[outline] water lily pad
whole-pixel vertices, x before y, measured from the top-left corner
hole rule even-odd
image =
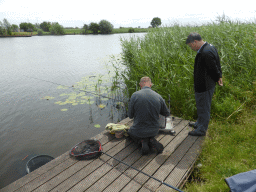
[[[66,96],[68,94],[64,93],[62,94],[58,95],[60,96]]]
[[[78,96],[84,96],[85,94],[85,92],[80,92],[80,93],[76,95]]]
[[[46,96],[41,99],[43,99],[50,100],[55,98],[50,96]]]
[[[64,102],[62,102],[58,105],[66,105],[68,103]]]
[[[67,111],[69,109],[61,109],[61,111]]]
[[[68,89],[70,87],[66,86],[63,86],[61,85],[56,88],[58,89]]]
[[[79,104],[77,103],[72,103],[73,106],[74,104],[74,106]]]
[[[101,98],[100,100],[102,101],[106,101],[110,99],[108,98]]]
[[[95,128],[99,128],[102,127],[98,124],[95,124],[94,126]]]
[[[91,97],[87,96],[82,96],[81,99],[87,99],[87,100]]]
[[[58,104],[62,103],[62,101],[58,101],[53,104]]]
[[[68,100],[75,100],[77,96],[73,95],[71,96],[69,96]]]

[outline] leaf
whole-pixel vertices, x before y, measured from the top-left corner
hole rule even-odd
[[[64,93],[62,94],[58,95],[60,96],[64,96],[68,94]]]
[[[68,87],[67,86],[63,86],[61,85],[56,88],[58,89],[68,89]]]
[[[41,99],[43,99],[50,100],[55,98],[50,96],[46,96]]]
[[[61,109],[61,111],[67,111],[69,109]]]
[[[102,127],[98,124],[95,124],[94,127],[98,128]]]

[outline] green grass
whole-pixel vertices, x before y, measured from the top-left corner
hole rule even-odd
[[[208,136],[206,137],[202,147],[202,151],[198,160],[195,165],[202,164],[200,168],[196,167],[191,178],[190,182],[187,183],[183,190],[187,192],[203,192],[207,191],[212,192],[229,191],[228,187],[224,180],[226,178],[242,172],[246,172],[255,169],[256,155],[255,153],[256,149],[255,139],[256,131],[256,108],[253,109],[249,109],[242,115],[238,118],[238,122],[236,123],[221,122],[214,120],[210,123],[208,131]]]

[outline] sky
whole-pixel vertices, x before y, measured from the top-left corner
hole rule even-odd
[[[176,22],[182,25],[198,25],[210,23],[216,20],[217,16],[222,16],[224,14],[232,20],[249,21],[256,22],[256,5],[255,0],[232,1],[218,0],[211,1],[199,0],[194,1],[188,0],[160,0],[156,1],[136,0],[123,1],[117,0],[99,0],[95,1],[81,0],[70,1],[64,0],[44,0],[40,1],[32,0],[0,0],[0,22],[6,17],[10,24],[14,24],[18,25],[23,22],[29,22],[33,24],[37,23],[41,23],[44,21],[57,22],[64,27],[77,27],[81,28],[85,24],[89,25],[92,21],[98,23],[103,19],[108,21],[114,25],[114,28],[125,27],[136,27],[147,28],[154,17],[159,17],[162,22],[162,26],[168,26]]]

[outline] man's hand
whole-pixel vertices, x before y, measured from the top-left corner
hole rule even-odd
[[[222,78],[219,78],[218,84],[221,86],[223,86]]]

